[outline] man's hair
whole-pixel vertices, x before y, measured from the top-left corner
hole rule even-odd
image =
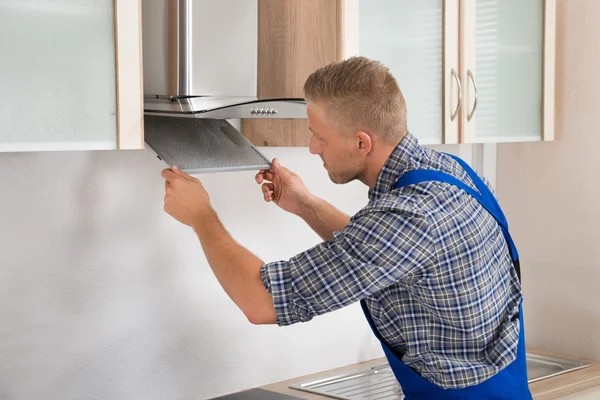
[[[314,102],[325,108],[326,117],[334,127],[347,134],[362,131],[377,135],[384,141],[391,144],[399,142],[407,132],[407,112],[405,100],[397,82],[386,66],[379,62],[363,57],[356,56],[342,61],[332,63],[316,70],[308,77],[304,85],[304,91],[306,99]]]

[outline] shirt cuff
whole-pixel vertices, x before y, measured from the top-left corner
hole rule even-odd
[[[276,316],[276,323],[280,326],[284,326],[311,320],[314,315],[306,305],[300,305],[305,302],[295,298],[294,294],[292,276],[290,268],[290,263],[286,261],[276,261],[278,262],[267,263],[262,265],[260,271],[261,280],[267,291],[272,295]]]

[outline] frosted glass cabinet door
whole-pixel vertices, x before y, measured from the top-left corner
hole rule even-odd
[[[98,149],[143,148],[141,66],[140,57],[140,4],[133,0],[0,0],[0,114],[0,151],[85,150]]]
[[[554,1],[534,0],[463,0],[464,42],[464,60],[463,79],[466,92],[466,100],[463,106],[464,142],[508,142],[548,140],[552,138],[553,102],[549,96],[553,91],[553,49],[554,41],[551,35],[554,31],[553,17],[548,17],[549,13],[554,14]]]
[[[457,116],[459,88],[458,73],[458,0],[359,0],[358,17],[359,54],[380,61],[388,67],[397,80],[406,100],[408,112],[408,130],[419,139],[421,144],[457,143],[458,137],[458,120]]]

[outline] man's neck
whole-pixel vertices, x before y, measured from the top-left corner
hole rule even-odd
[[[377,147],[373,153],[369,155],[369,160],[363,175],[360,180],[371,189],[375,187],[379,176],[385,164],[400,142],[393,145],[382,145],[381,147]]]

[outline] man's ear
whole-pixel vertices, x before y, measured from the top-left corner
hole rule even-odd
[[[361,131],[355,133],[356,144],[358,148],[359,153],[361,154],[362,158],[364,158],[370,153],[372,149],[372,145],[373,145],[371,136],[368,133]]]

